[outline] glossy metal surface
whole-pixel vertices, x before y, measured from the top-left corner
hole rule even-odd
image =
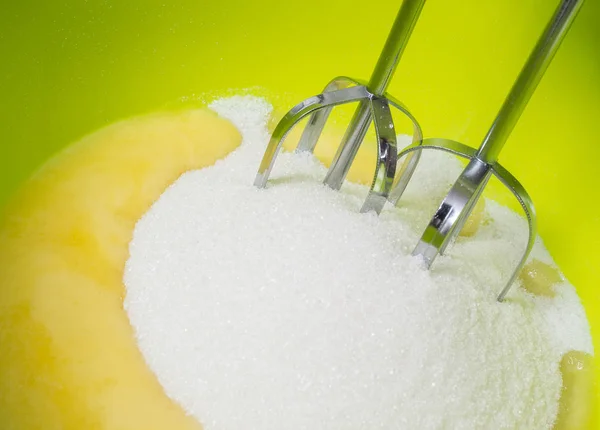
[[[499,302],[503,300],[527,259],[532,248],[536,234],[535,210],[529,196],[517,180],[496,161],[501,150],[555,54],[581,6],[584,0],[562,0],[528,59],[506,99],[484,140],[474,155],[473,149],[461,150],[456,142],[447,141],[425,142],[419,147],[410,147],[401,153],[400,158],[411,152],[428,148],[447,149],[452,147],[454,153],[470,160],[467,166],[456,181],[430,221],[413,253],[422,257],[429,268],[438,254],[443,254],[447,247],[461,230],[492,174],[496,176],[516,197],[524,211],[527,218],[529,230],[528,241],[524,253],[498,297]],[[392,191],[392,197],[397,201],[405,189],[401,189]],[[403,185],[408,181],[402,178],[398,182]]]
[[[378,157],[375,175],[362,211],[381,211],[387,199],[397,205],[412,176],[419,160],[421,151],[425,149],[440,149],[468,159],[469,163],[458,178],[430,221],[412,255],[422,256],[427,267],[431,266],[438,255],[444,253],[463,227],[492,175],[496,176],[515,196],[527,217],[529,230],[528,241],[524,253],[498,296],[499,301],[503,300],[527,259],[532,248],[536,234],[535,210],[529,196],[517,180],[496,161],[499,154],[581,7],[583,0],[562,0],[526,62],[485,138],[477,150],[454,141],[443,139],[430,139],[423,141],[420,127],[412,115],[398,102],[384,92],[391,78],[425,1],[409,1],[403,3],[371,79],[367,85],[345,77],[337,78],[328,84],[323,94],[311,98],[293,108],[276,127],[260,167],[255,183],[258,187],[264,187],[278,151],[287,132],[304,116],[313,113],[299,143],[298,149],[305,151],[313,150],[333,106],[359,100],[359,104],[323,182],[336,190],[340,188],[373,119],[378,141]],[[414,125],[413,143],[397,155],[395,132],[389,105],[397,107],[410,118]],[[396,161],[404,159],[396,178]]]
[[[334,106],[328,106],[312,114],[302,134],[299,142],[297,148],[298,151],[307,151],[312,153],[322,132],[328,118]],[[366,87],[366,84],[345,76],[340,76],[333,79],[325,88],[323,92],[328,92],[349,87],[362,85]]]
[[[491,173],[491,166],[476,158],[471,158],[467,166],[454,184],[434,215],[413,252],[413,255],[421,255],[428,269],[438,254],[442,254],[450,242],[455,238],[470,212],[469,208],[472,208],[479,197],[488,180]]]
[[[378,158],[374,177],[371,188],[366,200],[363,205],[361,212],[375,211],[379,215],[385,204],[393,184],[397,161],[396,133],[388,102],[385,98],[374,96],[371,100],[370,111],[374,121],[377,138]]]
[[[324,93],[312,97],[298,104],[287,113],[277,125],[272,135],[258,170],[254,185],[260,188],[265,187],[276,158],[289,131],[305,116],[312,114],[308,124],[304,131],[297,148],[299,150],[312,152],[332,108],[337,105],[359,101],[367,106],[370,114],[374,119],[377,141],[378,157],[372,185],[361,210],[363,212],[374,211],[379,214],[383,208],[393,186],[397,161],[396,134],[390,106],[394,106],[413,121],[414,133],[414,138],[420,140],[422,136],[420,127],[402,104],[396,101],[391,101],[384,97],[379,97],[373,94],[363,85],[349,78],[339,77],[328,84]],[[346,88],[342,87],[353,84],[357,85]]]
[[[524,211],[528,224],[528,235],[526,247],[517,264],[498,295],[498,300],[502,302],[525,263],[535,242],[536,232],[536,214],[531,198],[517,179],[497,162],[492,166],[483,162],[476,157],[476,149],[455,141],[444,139],[434,138],[415,143],[405,148],[398,156],[399,160],[429,149],[441,150],[471,161],[467,166],[453,186],[427,227],[413,254],[422,256],[427,267],[431,266],[438,254],[443,254],[446,248],[454,239],[461,229],[491,175],[496,176],[511,192],[515,197]]]
[[[365,86],[356,86],[354,87],[330,91],[311,97],[294,106],[280,121],[275,128],[273,132],[262,160],[255,180],[254,185],[261,188],[265,187],[276,157],[280,149],[285,138],[291,129],[303,118],[307,115],[324,108],[330,108],[334,106],[351,102],[367,99],[371,96]]]
[[[498,301],[503,301],[510,288],[517,277],[520,271],[526,262],[535,242],[537,227],[536,212],[532,201],[529,195],[519,181],[497,162],[492,169],[493,173],[512,193],[516,198],[524,211],[528,223],[529,231],[526,248],[523,254],[511,276],[508,280],[505,286],[498,296]]]
[[[383,96],[391,80],[416,24],[426,0],[404,0],[398,13],[368,84],[369,90],[377,96]],[[334,189],[339,189],[345,179],[353,161],[372,121],[371,111],[366,103],[361,103],[355,112],[329,168],[324,183]]]
[[[312,152],[334,106],[358,101],[359,105],[348,127],[325,178],[324,183],[335,189],[339,189],[344,181],[357,152],[372,122],[376,132],[378,157],[372,185],[361,211],[366,212],[370,211],[381,212],[393,187],[399,186],[394,182],[397,160],[396,133],[389,106],[393,106],[408,117],[413,124],[413,142],[421,141],[422,137],[421,129],[416,120],[404,105],[385,92],[422,10],[425,0],[405,0],[401,6],[368,84],[346,77],[335,78],[325,88],[323,93],[305,100],[290,110],[275,128],[260,166],[255,182],[256,187],[265,187],[276,157],[287,134],[296,123],[308,114],[312,114],[299,142],[297,150]],[[411,157],[401,168],[404,179],[411,177],[419,157]]]
[[[526,62],[483,141],[478,153],[479,158],[489,163],[495,162],[501,150],[551,62],[565,36],[584,2],[584,0],[562,0]]]

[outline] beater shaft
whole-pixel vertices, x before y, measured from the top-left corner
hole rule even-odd
[[[547,69],[572,23],[584,2],[583,0],[564,0],[558,7],[532,52],[505,100],[477,153],[477,157],[483,161],[492,164],[497,160],[500,152]]]
[[[417,121],[405,106],[385,91],[392,77],[426,0],[404,0],[398,13],[369,83],[343,76],[333,79],[325,88],[323,92],[296,105],[279,121],[272,134],[257,173],[255,185],[260,188],[265,187],[276,158],[289,131],[304,117],[310,117],[297,146],[297,151],[313,152],[333,107],[357,101],[359,105],[339,147],[334,160],[335,166],[326,175],[325,184],[332,180],[336,185],[331,188],[339,188],[345,177],[371,123],[373,120],[377,141],[377,160],[372,185],[360,211],[380,213],[387,201],[393,188],[402,189],[416,167],[419,155],[415,153],[400,169],[403,174],[403,183],[395,183],[397,160],[397,142],[396,131],[390,107],[397,109],[409,119],[413,126],[413,142],[422,142],[422,131]]]
[[[426,0],[404,0],[398,13],[367,86],[370,92],[377,96],[383,96],[391,80],[412,33]],[[340,189],[361,144],[370,126],[372,118],[369,102],[365,100],[360,103],[353,116],[340,145],[333,159],[324,181],[325,184],[334,189]]]
[[[437,255],[443,254],[448,245],[454,240],[464,225],[491,176],[495,175],[514,195],[522,206],[528,221],[529,235],[525,251],[498,297],[502,301],[525,263],[534,244],[536,235],[536,226],[535,211],[529,196],[517,180],[497,162],[499,154],[554,56],[583,3],[583,0],[562,0],[526,62],[482,143],[478,149],[461,149],[461,144],[445,139],[426,139],[419,145],[413,145],[400,152],[399,158],[424,149],[440,149],[468,159],[469,163],[456,181],[430,221],[412,255],[422,256],[427,267],[431,266]],[[400,178],[399,183],[407,182]],[[399,195],[392,190],[392,195]]]

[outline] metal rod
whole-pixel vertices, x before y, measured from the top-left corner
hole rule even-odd
[[[370,79],[368,85],[369,90],[378,96],[382,96],[386,90],[394,74],[400,59],[405,49],[422,10],[426,0],[404,0],[394,22]]]
[[[504,145],[558,49],[567,32],[585,0],[562,0],[530,55],[504,102],[477,153],[477,158],[489,164],[495,163]]]
[[[426,0],[404,0],[394,22],[368,84],[369,91],[378,96],[383,96],[391,80],[421,12]],[[329,169],[324,182],[333,189],[339,189],[345,179],[358,150],[367,132],[372,119],[369,101],[359,103]]]

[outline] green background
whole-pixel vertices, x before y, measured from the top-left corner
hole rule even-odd
[[[301,2],[230,0],[142,0],[23,0],[2,2],[0,12],[0,206],[26,177],[57,151],[86,134],[121,118],[179,105],[182,101],[249,87],[265,88],[279,107],[288,106],[320,90],[328,80],[339,74],[368,78],[398,8],[399,1],[370,1],[306,0]],[[501,162],[526,186],[538,208],[541,234],[559,265],[579,289],[594,327],[596,339],[600,338],[600,292],[600,221],[598,165],[600,146],[596,127],[600,122],[600,0],[588,0],[501,155]],[[547,0],[429,0],[389,91],[409,106],[429,137],[446,137],[476,146],[480,142],[519,70],[558,1]]]

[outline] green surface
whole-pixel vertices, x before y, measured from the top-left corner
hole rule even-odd
[[[182,98],[202,97],[206,93],[221,94],[232,88],[262,87],[276,96],[275,103],[286,107],[320,90],[329,79],[340,74],[367,79],[398,8],[398,1],[365,2],[306,0],[302,2],[261,1],[204,1],[111,0],[34,1],[3,2],[0,11],[0,118],[0,203],[48,157],[79,137],[118,119],[174,105]],[[600,120],[600,1],[588,0],[500,157],[503,164],[527,187],[539,211],[541,235],[566,274],[579,288],[595,328],[596,340],[600,337],[599,301],[600,263],[600,182],[597,168],[600,151],[596,127]],[[411,108],[428,137],[444,137],[478,145],[557,1],[543,0],[432,0],[427,3],[390,90]]]
[[[395,2],[382,2],[382,20],[371,20],[358,2],[312,0],[290,4],[268,0],[254,2],[236,1],[214,2],[198,1],[26,1],[5,3],[0,14],[0,57],[3,63],[0,71],[2,130],[0,200],[48,156],[72,140],[114,120],[161,107],[182,97],[234,88],[258,86],[302,96],[316,92],[328,78],[341,73],[367,78],[396,10]],[[554,1],[447,1],[429,1],[391,90],[411,106],[423,123],[427,134],[454,138],[476,145],[495,112],[523,59],[553,7]],[[559,137],[593,137],[589,131],[600,110],[594,101],[600,99],[600,42],[598,1],[589,0],[522,123],[540,126],[556,125]],[[504,157],[513,159],[521,142],[513,142]],[[519,127],[514,140],[532,137]],[[571,110],[575,106],[581,107],[561,120],[562,110]],[[547,109],[534,109],[545,101],[554,104]],[[577,125],[584,129],[577,133],[564,131]]]

